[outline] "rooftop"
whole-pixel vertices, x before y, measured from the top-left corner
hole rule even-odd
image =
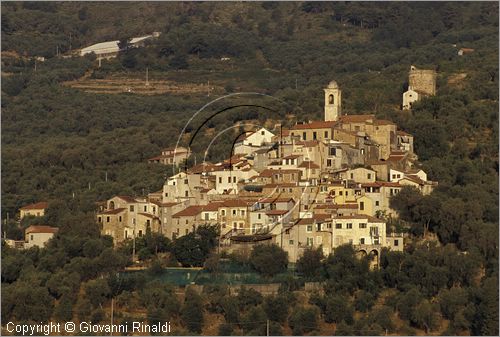
[[[46,225],[33,225],[26,228],[25,233],[25,234],[38,233],[57,233],[59,230],[59,228]]]
[[[37,209],[35,210],[45,209],[48,207],[48,203],[46,202],[38,202],[36,203],[27,205],[20,208],[22,210],[32,210]]]

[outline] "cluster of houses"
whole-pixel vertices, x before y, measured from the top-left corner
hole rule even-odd
[[[307,248],[321,248],[326,256],[341,244],[352,244],[360,254],[371,254],[378,257],[382,248],[386,247],[392,250],[404,250],[404,237],[387,227],[387,220],[398,215],[390,206],[390,199],[405,186],[413,186],[425,195],[431,193],[437,182],[429,181],[426,173],[415,165],[417,157],[414,152],[412,135],[398,129],[391,121],[378,119],[373,115],[342,115],[340,87],[333,80],[325,89],[325,120],[299,123],[287,128],[278,126],[272,131],[262,127],[245,133],[236,140],[231,157],[217,163],[204,162],[183,170],[179,169],[189,157],[189,150],[182,147],[166,149],[159,156],[149,159],[149,163],[158,163],[175,167],[177,173],[166,180],[161,190],[142,197],[120,195],[99,203],[96,218],[103,235],[112,236],[115,244],[143,236],[149,231],[161,234],[173,240],[196,230],[198,226],[206,224],[217,225],[220,229],[220,250],[247,252],[256,244],[275,243],[287,251],[291,262],[295,262]],[[27,227],[24,241],[7,240],[7,244],[19,248],[42,247],[59,229],[47,225]],[[27,216],[43,217],[48,206],[45,201],[20,208],[21,219]]]
[[[28,249],[32,247],[36,247],[43,248],[50,239],[58,232],[59,228],[46,225],[31,225],[24,230],[24,240],[5,239],[6,244],[11,247],[21,249]],[[43,217],[45,214],[48,207],[48,202],[37,202],[37,203],[26,205],[20,208],[20,220],[22,220],[26,217]]]
[[[390,205],[390,198],[406,186],[414,186],[424,194],[429,194],[437,183],[427,179],[426,173],[415,165],[417,158],[413,148],[413,136],[398,129],[392,121],[378,119],[373,115],[342,115],[340,87],[333,80],[325,89],[325,121],[311,121],[288,127],[276,127],[274,131],[262,128],[246,133],[235,142],[232,157],[217,163],[205,162],[179,172],[166,180],[162,189],[145,197],[117,196],[99,204],[99,210],[96,216],[104,235],[112,235],[115,244],[144,235],[148,229],[174,240],[193,231],[202,224],[214,224],[220,227],[220,248],[229,251],[248,251],[254,244],[275,243],[287,251],[291,262],[295,262],[308,247],[320,247],[326,255],[342,244],[352,244],[361,253],[378,255],[384,246],[397,251],[403,249],[403,237],[386,228],[386,220],[397,215]],[[177,166],[184,162],[189,156],[188,148],[165,149],[161,155],[148,161]]]

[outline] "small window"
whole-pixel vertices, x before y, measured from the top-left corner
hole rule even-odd
[[[219,177],[219,184],[222,184],[222,177]]]
[[[294,240],[289,240],[289,245],[293,245],[294,244]]]
[[[185,233],[186,235],[190,232],[189,231],[188,229],[185,229]]]
[[[189,191],[185,191],[185,197],[188,197],[189,195]]]
[[[261,131],[261,135],[265,135],[265,132],[263,131]]]
[[[226,211],[224,209],[222,210],[221,211],[222,216],[225,216],[226,215]]]
[[[342,224],[340,223],[336,223],[335,227],[337,228],[335,229],[342,229]]]
[[[360,239],[360,244],[365,244],[365,239],[363,238]]]
[[[317,140],[317,132],[313,132],[313,140]]]
[[[366,229],[367,228],[367,224],[365,223],[360,223],[359,226],[360,229]]]
[[[138,234],[140,238],[141,236],[142,238],[142,233],[143,235],[142,230],[139,230]]]
[[[144,206],[144,212],[147,212],[147,206]]]
[[[312,232],[313,226],[311,225],[307,225],[306,231],[308,232]]]
[[[131,204],[129,208],[130,212],[134,212],[134,206],[132,205]]]
[[[188,179],[184,179],[184,184],[188,184]]]
[[[371,173],[368,173],[367,176],[368,179],[371,179]]]
[[[34,237],[31,233],[30,238],[30,240],[33,241],[34,239]]]
[[[109,223],[110,222],[110,218],[109,215],[106,219],[106,222]]]
[[[379,201],[375,201],[375,206],[379,206]]]
[[[352,229],[352,223],[347,223],[346,226],[347,229]]]
[[[237,212],[236,210],[232,210],[232,215],[235,216],[236,216]]]
[[[119,217],[119,222],[123,221],[122,220],[122,217],[120,215]]]
[[[205,213],[205,220],[209,220],[209,214],[207,213]]]
[[[102,218],[100,217],[98,217],[98,221],[99,223],[102,222]]]
[[[394,246],[399,246],[399,241],[400,240],[396,239],[394,241]]]
[[[303,132],[303,140],[306,140],[307,138],[307,133],[305,132]]]
[[[307,240],[307,246],[313,246],[313,238],[308,237]]]
[[[258,213],[258,219],[261,219],[261,215],[262,214]]]
[[[328,137],[328,131],[325,131],[324,134],[324,138],[327,139]]]
[[[363,212],[364,208],[364,202],[360,202],[360,210],[362,210]]]

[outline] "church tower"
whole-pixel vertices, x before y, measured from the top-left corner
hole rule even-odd
[[[325,94],[325,121],[336,121],[341,114],[341,91],[336,81],[332,80],[329,84],[324,90]]]

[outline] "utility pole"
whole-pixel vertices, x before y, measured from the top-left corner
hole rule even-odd
[[[268,318],[267,322],[266,326],[267,324],[266,331],[267,332],[266,336],[269,336],[269,320]]]
[[[110,328],[111,326],[110,332],[110,336],[114,335],[113,334],[113,327],[114,305],[114,298],[112,298],[111,301],[111,307],[110,324]]]
[[[210,90],[209,79],[207,82],[207,97],[211,96],[210,95]]]
[[[108,175],[106,170],[105,175],[105,180],[107,183],[108,179]]]
[[[144,85],[149,86],[148,73],[148,66],[146,69],[146,84]]]
[[[134,263],[136,259],[135,260],[136,250],[136,235],[135,231],[136,233],[136,227],[135,220],[134,218],[134,222],[133,239],[133,246],[132,259]]]
[[[69,49],[71,52],[72,48],[72,34],[70,31],[69,36]]]
[[[297,91],[298,87],[298,81],[296,76],[295,81],[295,88]]]

